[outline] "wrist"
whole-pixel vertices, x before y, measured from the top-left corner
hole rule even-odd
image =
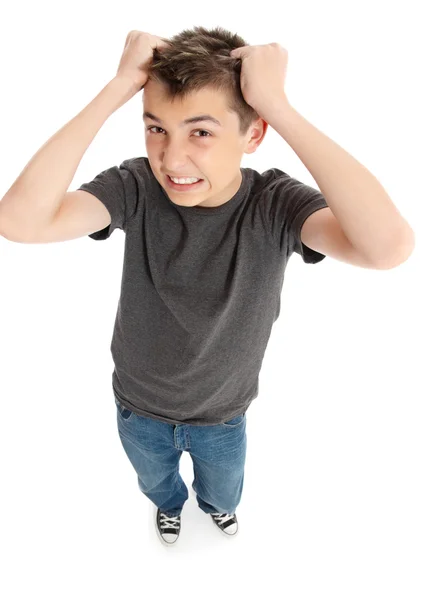
[[[142,83],[134,79],[130,76],[123,74],[117,74],[114,78],[118,86],[122,86],[123,89],[128,91],[128,93],[136,94],[137,92],[141,90],[143,86]]]

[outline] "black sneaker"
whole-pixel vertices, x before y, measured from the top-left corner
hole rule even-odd
[[[238,530],[238,523],[237,519],[236,514],[210,513],[213,521],[222,532],[228,536],[231,536],[236,534]]]
[[[181,515],[175,516],[168,516],[167,513],[161,512],[160,509],[157,509],[156,518],[156,530],[162,542],[169,546],[177,541],[180,533],[181,525]]]

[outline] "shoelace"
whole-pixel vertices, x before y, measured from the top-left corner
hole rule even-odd
[[[232,518],[234,518],[234,514],[226,514],[216,513],[212,513],[212,514],[216,521],[218,521],[220,525],[222,525],[227,521]]]
[[[160,515],[160,523],[162,528],[174,528],[179,529],[179,522],[180,516],[171,517],[166,515],[162,512]]]

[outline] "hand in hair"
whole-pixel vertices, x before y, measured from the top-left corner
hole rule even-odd
[[[284,88],[288,59],[288,51],[276,42],[264,45],[252,45],[239,47],[230,52],[231,57],[242,59],[240,79],[241,91],[246,102],[254,108],[259,115],[266,121],[268,113],[274,107],[283,103],[289,104]]]
[[[134,82],[135,88],[138,91],[145,86],[148,78],[149,65],[152,61],[153,52],[155,48],[167,46],[168,42],[165,38],[159,37],[142,31],[132,30],[127,35],[124,49],[117,71],[116,77],[122,77]]]

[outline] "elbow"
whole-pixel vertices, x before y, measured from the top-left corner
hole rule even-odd
[[[383,270],[387,270],[395,268],[406,262],[413,252],[415,247],[415,235],[411,227],[408,227],[407,232],[401,238],[398,244],[394,244],[392,253],[388,253],[386,257],[375,262],[377,268]]]

